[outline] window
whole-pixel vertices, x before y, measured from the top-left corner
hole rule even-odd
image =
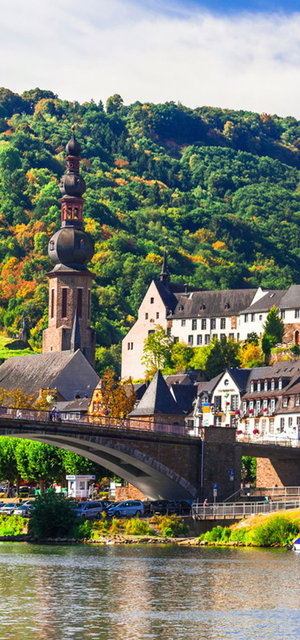
[[[268,389],[268,382],[266,379],[264,382],[264,390],[267,391]]]
[[[248,314],[244,314],[244,321],[245,323],[248,322]]]
[[[213,334],[212,337],[212,339],[217,339],[218,335],[217,337],[217,334]]]
[[[192,330],[197,330],[197,319],[192,319]]]
[[[229,333],[229,339],[232,341],[234,341],[234,334],[233,333]]]
[[[154,302],[154,297],[151,297],[150,299],[150,303],[153,304]]]
[[[261,313],[259,316],[259,321],[262,321],[263,317]]]
[[[293,419],[294,418],[290,417],[288,419],[288,424],[289,428],[292,428],[293,424]]]
[[[208,345],[210,342],[210,336],[206,334],[205,337],[205,345]]]
[[[183,319],[181,321],[181,326],[185,326],[186,325],[186,321],[187,320]]]
[[[226,338],[226,335],[223,333],[220,334],[220,339],[223,340]]]
[[[263,409],[267,409],[268,405],[268,399],[264,399],[263,402]]]
[[[206,330],[206,320],[204,317],[201,321],[201,328],[202,330]]]
[[[148,313],[145,313],[145,318],[147,321],[148,317]]]
[[[220,321],[220,327],[221,329],[225,329],[226,327],[226,318],[221,318]]]
[[[250,392],[253,393],[254,391],[254,383],[255,382],[251,381],[250,386]]]
[[[271,381],[271,389],[272,391],[275,390],[275,381],[273,378]]]
[[[300,406],[300,396],[299,394],[295,396],[295,406]]]
[[[152,329],[150,330],[148,330],[148,335],[150,335],[154,334],[154,330]]]
[[[254,402],[252,399],[249,403],[249,409],[252,410],[253,410],[254,406]]]
[[[295,318],[299,318],[300,316],[300,309],[295,309]]]
[[[280,418],[280,430],[281,432],[284,431],[285,425],[285,420],[284,418]]]
[[[257,383],[257,391],[260,392],[261,390],[261,383],[259,380]]]
[[[133,350],[133,343],[132,342],[128,342],[127,349],[129,350]]]
[[[250,429],[250,420],[246,420],[245,423],[245,432],[248,433],[249,433]]]
[[[255,320],[255,313],[252,313],[251,316],[251,321],[254,322]]]
[[[50,317],[53,318],[54,318],[54,289],[51,289],[50,298]]]
[[[159,312],[156,312],[156,319],[159,319]]]
[[[188,337],[188,341],[189,345],[191,345],[192,347],[193,343],[193,335],[189,335]]]
[[[216,328],[216,320],[215,318],[211,318],[210,322],[210,326],[211,330],[217,329]]]
[[[271,418],[269,422],[269,428],[270,434],[274,434],[274,418]]]
[[[239,405],[239,396],[237,395],[232,395],[231,398],[231,410],[237,410]]]
[[[80,249],[83,249],[84,247],[84,241],[82,238],[80,241]]]
[[[258,400],[256,402],[256,409],[258,413],[261,409],[261,402],[262,401]]]
[[[217,395],[215,396],[214,397],[214,403],[215,409],[220,410],[221,410],[221,400],[222,400],[221,396]]]
[[[166,332],[167,334],[167,336],[171,336],[171,328],[167,328]]]
[[[54,241],[52,240],[51,239],[49,247],[52,252],[54,249]]]
[[[288,397],[286,396],[284,397],[283,398],[282,406],[285,408],[289,407],[288,406]]]
[[[88,289],[88,317],[90,320],[91,312],[91,291],[92,290]]]
[[[247,402],[244,401],[242,405],[243,407],[243,412],[245,413],[247,410]]]
[[[68,289],[64,287],[63,289],[62,287],[62,318],[65,318],[67,315],[67,297]]]
[[[285,310],[280,310],[280,315],[281,319],[285,319]]]
[[[270,410],[273,411],[275,410],[275,400],[273,397],[270,402]]]
[[[78,317],[81,318],[82,316],[82,306],[83,290],[82,288],[78,288],[77,291],[77,309]]]
[[[268,420],[264,419],[262,421],[262,433],[265,434],[266,432],[267,425],[267,421]]]
[[[202,345],[202,335],[198,334],[197,337],[197,345]]]
[[[278,382],[278,389],[281,390],[282,388],[282,379],[280,378]]]

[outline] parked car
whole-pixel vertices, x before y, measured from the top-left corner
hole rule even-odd
[[[18,505],[18,504],[14,502],[10,502],[12,503],[7,503],[3,505],[0,509],[0,514],[4,515],[12,515],[16,507],[17,509]]]
[[[24,517],[30,517],[32,513],[32,511],[34,507],[34,503],[32,502],[25,504],[21,504],[16,507],[13,512],[13,515],[18,515]]]
[[[191,513],[191,505],[186,501],[164,500],[157,500],[150,503],[150,514],[170,515],[175,514],[182,515]]]
[[[75,512],[77,517],[88,519],[93,518],[100,518],[102,511],[102,503],[99,501],[88,501],[86,502],[79,503],[75,505]]]
[[[111,505],[107,510],[107,515],[111,517],[114,516],[118,517],[121,516],[139,516],[144,514],[144,510],[143,503],[139,500],[127,500],[127,501],[116,503]]]

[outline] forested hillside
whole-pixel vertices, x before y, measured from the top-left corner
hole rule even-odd
[[[74,114],[78,138],[82,145],[81,170],[87,185],[84,213],[86,229],[94,236],[96,251],[90,268],[96,275],[93,294],[93,316],[98,345],[107,348],[100,355],[108,362],[115,360],[118,350],[116,346],[132,324],[142,297],[151,279],[159,273],[164,245],[168,247],[169,267],[173,279],[203,288],[254,287],[260,285],[271,287],[285,287],[300,281],[299,263],[300,215],[300,122],[295,119],[208,107],[189,109],[180,104],[133,104],[126,107],[119,95],[108,98],[105,106],[92,102],[75,105]],[[65,170],[64,147],[69,138],[73,115],[73,105],[56,97],[51,91],[31,90],[19,96],[6,89],[0,89],[0,244],[1,266],[0,299],[0,325],[12,336],[19,330],[23,309],[29,316],[33,345],[38,346],[47,321],[48,285],[45,275],[50,266],[47,254],[48,238],[60,226],[59,179]]]

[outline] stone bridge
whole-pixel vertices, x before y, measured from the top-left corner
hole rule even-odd
[[[52,445],[75,452],[101,465],[131,483],[151,499],[194,499],[198,496],[201,458],[201,440],[184,435],[168,434],[121,427],[117,428],[66,422],[51,422],[23,419],[19,420],[1,416],[0,421],[0,436],[9,436],[34,440]]]

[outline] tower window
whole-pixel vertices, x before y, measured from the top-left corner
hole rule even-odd
[[[52,240],[51,239],[49,247],[52,252],[54,249],[54,241]]]
[[[77,218],[78,216],[78,208],[76,208],[78,207],[74,208],[74,218]]]
[[[67,212],[67,218],[70,219],[72,218],[72,208],[70,207],[68,207]]]
[[[82,316],[82,296],[83,292],[82,288],[78,288],[77,291],[77,309],[78,317],[81,318]]]
[[[53,318],[54,318],[54,289],[51,289],[50,298],[50,317]]]
[[[91,314],[91,291],[92,290],[88,289],[88,318],[90,318]]]
[[[80,241],[80,248],[83,249],[84,247],[84,241],[82,238]]]
[[[67,297],[68,289],[66,288],[62,288],[62,318],[63,318],[67,316]]]

